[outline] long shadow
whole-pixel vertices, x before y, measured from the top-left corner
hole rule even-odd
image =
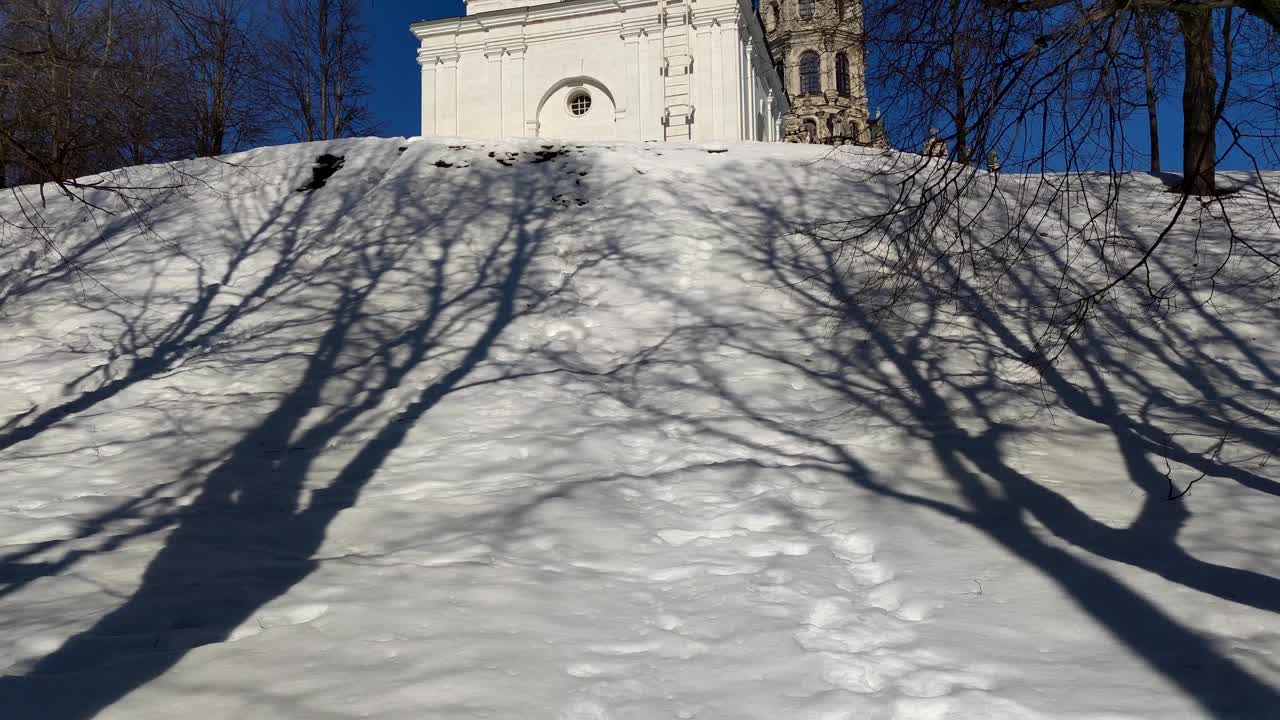
[[[1138,523],[1126,530],[1100,535],[1108,527],[1082,513],[1063,496],[1041,485],[1009,465],[1000,446],[1006,428],[992,420],[985,431],[976,434],[957,425],[955,411],[919,368],[922,358],[903,353],[878,325],[869,324],[852,308],[847,316],[863,328],[899,371],[918,401],[909,406],[944,471],[958,486],[977,514],[972,524],[1046,574],[1086,611],[1160,672],[1218,717],[1242,717],[1280,702],[1280,693],[1222,654],[1207,639],[1177,622],[1146,598],[1106,572],[1037,537],[1024,518],[1028,512],[1063,540],[1103,557],[1130,561],[1143,567],[1165,569],[1171,580],[1186,582],[1224,597],[1237,592],[1257,606],[1269,603],[1261,592],[1276,581],[1256,575],[1258,588],[1241,587],[1240,577],[1255,574],[1224,568],[1216,569],[1233,577],[1214,577],[1198,567],[1185,567],[1186,553],[1170,548],[1162,551],[1154,533]],[[1172,529],[1160,532],[1167,537],[1181,524],[1186,511],[1168,507],[1170,514],[1160,513],[1154,522]],[[983,478],[995,481],[1003,492],[993,493]],[[1140,462],[1129,452],[1122,450],[1127,463]]]
[[[105,312],[118,319],[103,332],[114,331],[107,353],[108,361],[94,372],[104,376],[92,389],[82,390],[61,404],[42,411],[34,408],[0,433],[0,453],[33,438],[139,384],[167,377],[180,367],[187,368],[200,363],[244,361],[234,354],[248,353],[256,364],[275,361],[259,348],[243,348],[255,338],[243,338],[232,344],[222,340],[235,324],[265,314],[318,281],[324,268],[303,268],[303,259],[325,247],[347,214],[365,194],[363,187],[352,193],[340,183],[331,185],[324,195],[294,193],[295,180],[310,172],[305,166],[286,171],[282,188],[267,185],[252,195],[252,199],[276,196],[253,227],[243,225],[247,209],[232,199],[226,201],[227,228],[214,229],[227,235],[221,242],[231,250],[221,268],[206,268],[206,263],[196,263],[194,298],[158,325],[152,323],[175,299],[173,291],[158,295],[151,287],[136,307],[80,303],[90,310]],[[156,497],[165,487],[159,486],[83,521],[73,538],[33,544],[0,557],[0,597],[14,593],[35,580],[65,572],[85,557],[115,550],[132,539],[164,529],[174,522],[172,502]],[[110,535],[93,549],[75,549],[52,561],[32,562],[28,559],[63,545],[86,540],[122,521],[144,518],[143,522],[128,531]],[[160,217],[122,218],[97,232],[73,254],[79,262],[94,262],[93,250],[129,225],[139,222],[160,223]],[[260,256],[274,257],[269,269],[232,302],[216,305],[240,277],[245,265]],[[114,263],[136,261],[138,269],[148,267],[140,258],[122,258],[113,253],[95,259]],[[74,273],[63,263],[40,282],[47,283]],[[180,216],[186,205],[177,201],[154,210]],[[72,392],[91,379],[84,375],[66,386]],[[326,321],[328,308],[301,323]],[[214,242],[214,237],[202,237],[203,242]]]
[[[148,325],[164,299],[149,292],[134,308],[122,307],[115,297],[89,308],[115,315],[119,320],[119,336],[110,344],[109,363],[102,368],[108,376],[91,389],[82,391],[56,406],[30,413],[21,423],[0,432],[0,452],[31,439],[71,417],[117,395],[135,385],[170,371],[181,361],[212,346],[230,327],[311,281],[307,273],[299,273],[299,262],[310,252],[322,246],[364,194],[332,188],[326,193],[292,194],[292,186],[310,170],[304,166],[284,181],[289,189],[277,201],[255,229],[237,228],[233,251],[216,279],[208,279],[202,264],[196,274],[195,299],[158,327]],[[218,303],[250,257],[269,252],[277,256],[270,270],[234,302],[219,307]],[[75,259],[88,262],[91,250],[134,221],[127,218],[115,221],[76,251]],[[322,202],[327,203],[320,226],[304,231],[301,226],[319,212],[313,207]],[[43,282],[52,282],[76,272],[66,267],[70,260],[64,260]],[[73,392],[85,378],[80,378],[66,389]],[[229,206],[227,216],[232,223],[239,222]],[[331,206],[337,196],[338,207]]]
[[[419,177],[383,192],[387,204],[364,210],[395,219],[377,230],[355,227],[342,239],[340,256],[319,286],[329,289],[332,303],[326,330],[310,351],[296,383],[264,418],[238,441],[204,479],[198,496],[176,519],[176,525],[145,572],[140,586],[122,605],[27,668],[25,676],[0,679],[0,706],[49,718],[88,718],[171,668],[193,647],[225,641],[263,606],[286,592],[319,567],[315,556],[334,517],[357,502],[364,487],[420,419],[482,367],[505,330],[520,317],[555,310],[572,272],[550,287],[532,281],[531,264],[547,240],[559,208],[545,201],[568,176],[553,163],[521,165],[504,183],[456,180],[420,158],[431,149],[419,147],[398,167],[403,174],[436,172],[440,178],[429,199],[414,192],[426,181]],[[323,449],[341,444],[370,422],[378,424],[335,474],[326,478],[312,468]],[[405,407],[387,408],[393,392],[429,369],[436,376]],[[488,198],[505,191],[513,194],[510,217],[496,217]],[[408,308],[412,313],[405,322],[394,319]],[[582,264],[600,261],[588,253]]]
[[[1099,624],[1213,717],[1260,717],[1280,706],[1280,692],[1121,580],[1068,548],[1136,567],[1211,596],[1271,612],[1280,609],[1280,580],[1257,572],[1207,563],[1188,554],[1176,540],[1190,513],[1185,504],[1167,501],[1167,481],[1152,460],[1167,450],[1172,434],[1135,418],[1098,367],[1121,362],[1082,342],[1072,343],[1086,388],[1051,365],[1024,369],[1039,380],[1022,386],[1007,381],[1007,363],[1033,357],[1028,335],[1005,324],[1012,310],[992,307],[994,294],[966,288],[960,275],[940,263],[929,269],[950,282],[943,292],[932,292],[932,276],[923,273],[909,283],[918,291],[904,296],[900,287],[883,287],[878,297],[856,290],[845,243],[815,237],[811,228],[790,226],[773,204],[755,198],[817,195],[811,187],[788,187],[776,176],[769,187],[718,188],[739,198],[740,216],[758,219],[760,232],[744,239],[739,255],[769,275],[773,286],[798,294],[818,314],[834,321],[830,332],[801,327],[806,352],[784,351],[753,330],[720,322],[718,309],[684,303],[722,336],[720,341],[804,375],[845,400],[849,407],[926,444],[964,504],[953,503],[877,480],[843,443],[760,409],[708,366],[700,367],[700,384],[756,423],[822,448],[808,463],[814,467],[840,467],[851,482],[899,502],[923,507],[973,526],[1041,572]],[[1008,417],[1034,414],[1056,406],[1109,429],[1117,442],[1125,476],[1144,493],[1143,508],[1131,526],[1116,529],[1089,516],[1064,495],[1017,470],[1006,458],[1006,443],[1027,430]],[[1269,492],[1274,483],[1253,471],[1172,444],[1190,466],[1210,469]],[[1009,306],[1035,305],[1032,285],[1020,285],[1012,272]],[[1032,520],[1049,530],[1065,547],[1039,537]],[[703,426],[749,448],[750,438]],[[973,332],[954,333],[967,317],[977,321]],[[780,315],[756,323],[762,326],[796,321]],[[1126,337],[1136,329],[1116,324],[1108,330]],[[959,297],[964,311],[943,311]],[[916,242],[931,242],[926,227]],[[867,186],[868,196],[884,190]]]

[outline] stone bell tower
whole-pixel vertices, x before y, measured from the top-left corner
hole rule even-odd
[[[881,121],[870,114],[866,82],[866,55],[862,0],[760,0],[759,11],[764,24],[767,42],[791,103],[791,111],[783,119],[783,138],[790,142],[841,144],[888,147]]]

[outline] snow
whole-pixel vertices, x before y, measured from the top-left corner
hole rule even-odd
[[[152,194],[141,223],[54,198],[42,212],[71,271],[26,231],[0,228],[0,352],[0,704],[5,718],[555,718],[565,720],[660,718],[1265,718],[1280,712],[1280,475],[1248,453],[1274,439],[1278,320],[1273,310],[1216,297],[1217,313],[1187,304],[1125,338],[1097,339],[1043,382],[971,319],[944,324],[917,307],[879,334],[815,315],[814,299],[781,281],[808,262],[795,228],[844,218],[893,190],[855,176],[899,159],[870,150],[748,144],[705,146],[362,139],[278,147],[184,165],[185,188]],[[1165,457],[1132,450],[1155,427],[1203,458],[1215,437],[1191,438],[1223,414],[1240,418],[1239,463],[1199,482],[1180,504],[1163,501]],[[1125,185],[1125,220],[1154,225],[1168,206],[1152,182],[1135,176]],[[1280,242],[1259,218],[1267,209],[1255,191],[1233,201],[1256,242]],[[323,188],[299,193],[322,152],[345,157]],[[1174,479],[1193,480],[1203,461],[1171,455]],[[163,180],[171,170],[152,166],[131,176]],[[0,215],[14,220],[18,207],[5,197]]]

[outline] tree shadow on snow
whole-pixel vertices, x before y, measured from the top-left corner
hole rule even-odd
[[[358,205],[367,188],[357,184],[326,195],[296,194],[290,168],[277,186],[257,177],[253,191],[242,194],[217,194],[226,228],[210,228],[194,238],[163,239],[150,228],[172,224],[192,210],[180,195],[148,207],[141,217],[126,213],[89,233],[48,270],[22,278],[23,308],[27,313],[66,312],[66,287],[81,273],[105,278],[112,270],[127,298],[108,292],[85,294],[71,290],[72,302],[82,313],[98,315],[98,338],[62,341],[68,351],[106,359],[62,388],[70,398],[50,408],[33,407],[0,430],[0,452],[8,451],[6,459],[43,459],[42,455],[19,454],[16,448],[52,430],[72,425],[99,406],[111,402],[139,384],[164,380],[199,368],[249,364],[266,365],[288,359],[289,342],[313,340],[330,318],[327,300],[314,308],[301,307],[293,298],[324,283],[328,268],[308,260],[329,251],[345,217]],[[38,579],[64,572],[89,555],[112,551],[132,539],[167,528],[177,511],[171,487],[160,483],[142,494],[81,522],[74,538],[36,543],[0,557],[0,599]],[[97,548],[69,550],[55,561],[33,562],[28,559],[66,544],[86,540],[123,521],[143,520],[129,531],[110,534]],[[158,278],[168,269],[190,262],[194,270],[181,273],[184,285],[163,285]],[[86,223],[83,215],[73,213],[67,228]],[[189,243],[207,254],[197,259],[185,249]],[[283,322],[273,315],[292,305]],[[225,259],[207,250],[220,247]]]
[[[574,180],[554,163],[522,163],[499,184],[489,175],[437,169],[424,156],[441,150],[424,143],[402,157],[361,216],[386,220],[375,228],[348,224],[325,241],[335,251],[316,268],[287,267],[262,281],[277,289],[298,280],[280,300],[312,333],[306,342],[282,331],[287,353],[268,335],[241,349],[246,358],[300,365],[295,384],[276,399],[274,406],[213,463],[194,463],[190,471],[200,477],[194,501],[152,520],[149,527],[173,526],[136,589],[119,607],[26,668],[25,676],[0,679],[0,706],[23,717],[88,718],[169,669],[193,647],[226,641],[261,608],[310,575],[320,563],[314,558],[334,517],[357,502],[364,488],[420,420],[453,392],[524,376],[520,368],[495,369],[489,355],[504,332],[522,318],[564,310],[574,299],[563,291],[578,269],[549,272],[535,264],[554,233],[572,231],[576,211],[548,203],[546,198]],[[171,356],[198,342],[187,328],[200,326],[209,305],[201,296],[168,335],[173,337],[146,367],[168,366]],[[603,247],[580,254],[577,269],[603,260],[612,249]],[[320,456],[344,459],[336,471],[316,466]],[[124,374],[130,384],[155,376],[149,369]],[[612,218],[593,221],[596,230],[627,215],[617,207]],[[100,517],[99,529],[130,510],[126,509]],[[336,187],[333,183],[300,197],[320,197]],[[66,562],[48,571],[65,572]]]
[[[700,320],[678,354],[699,376],[678,384],[683,393],[696,389],[728,402],[739,418],[821,450],[784,456],[787,465],[836,472],[879,496],[944,515],[975,528],[1051,580],[1091,618],[1213,717],[1260,717],[1280,706],[1280,692],[1223,651],[1219,644],[1179,620],[1089,557],[1129,565],[1206,595],[1269,612],[1280,611],[1280,579],[1255,571],[1201,560],[1180,547],[1177,536],[1191,515],[1187,502],[1170,501],[1171,476],[1166,463],[1270,495],[1280,494],[1280,483],[1264,474],[1265,460],[1280,444],[1273,407],[1275,372],[1248,341],[1203,306],[1196,310],[1215,336],[1233,344],[1263,382],[1246,379],[1172,324],[1149,324],[1115,306],[1103,306],[1086,335],[1071,339],[1059,364],[1034,363],[1033,330],[1051,319],[1039,293],[1061,278],[1060,258],[1044,247],[1035,248],[1044,261],[1012,274],[1004,297],[961,287],[932,288],[923,274],[915,295],[870,297],[856,290],[842,243],[819,240],[805,216],[805,203],[833,208],[852,200],[866,204],[846,213],[871,212],[894,186],[869,184],[842,198],[822,196],[850,188],[829,181],[807,186],[786,184],[796,177],[781,163],[767,186],[749,183],[761,170],[723,173],[736,184],[709,189],[739,199],[734,213],[723,213],[723,232],[766,287],[797,294],[814,314],[804,319],[776,311],[766,302],[730,313],[655,285],[649,290],[682,305]],[[842,401],[849,417],[893,431],[926,448],[950,485],[946,492],[878,479],[845,441],[741,392],[710,360],[723,345],[802,377]],[[1009,446],[1053,414],[1064,412],[1111,435],[1125,476],[1144,500],[1134,521],[1119,528],[1091,516],[1066,495],[1018,469],[1009,456]],[[717,421],[654,405],[645,408],[659,421],[679,420],[754,452],[778,456],[779,452]],[[1218,438],[1238,451],[1233,455],[1168,428],[1205,428],[1200,440]],[[1138,348],[1153,364],[1137,364],[1121,348]],[[1162,375],[1182,379],[1188,388],[1174,391],[1162,384]],[[769,328],[794,327],[797,337],[772,337]],[[963,296],[963,311],[948,305]]]

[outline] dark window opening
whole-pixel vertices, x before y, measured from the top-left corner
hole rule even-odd
[[[806,52],[800,58],[800,95],[815,95],[821,93],[820,72],[820,63],[818,55],[813,52]]]
[[[841,53],[836,56],[836,80],[837,92],[841,95],[848,96],[850,93],[850,83],[849,62],[846,54]]]
[[[815,144],[818,142],[818,128],[816,120],[812,119],[805,119],[803,123],[803,133],[806,143]]]

